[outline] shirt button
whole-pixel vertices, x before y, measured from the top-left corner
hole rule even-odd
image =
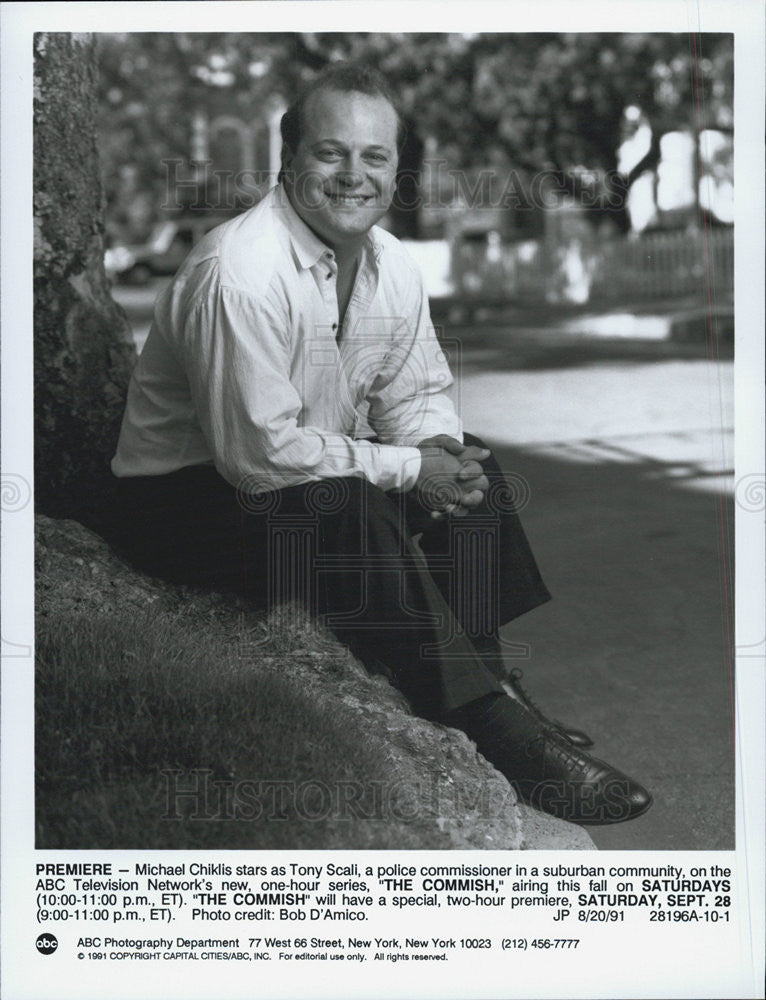
[[[337,330],[338,326],[338,324],[337,323],[333,323],[332,326],[333,331]]]

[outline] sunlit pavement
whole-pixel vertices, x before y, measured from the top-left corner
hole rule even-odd
[[[659,358],[655,360],[571,360],[564,366],[545,368],[539,357],[534,369],[481,370],[468,368],[463,371],[457,392],[466,427],[478,427],[497,444],[523,448],[557,461],[584,464],[615,464],[639,466],[645,478],[673,480],[680,488],[732,491],[733,487],[733,362],[692,358]]]
[[[733,567],[733,362],[724,358],[731,345],[701,338],[697,343],[673,343],[618,314],[613,338],[604,314],[591,338],[580,319],[574,329],[557,322],[526,329],[511,322],[444,328],[445,344],[458,377],[457,395],[466,428],[491,444],[524,504],[522,518],[554,601],[512,623],[505,631],[509,665],[524,669],[526,686],[547,713],[585,729],[596,739],[595,753],[637,778],[653,792],[656,803],[646,815],[628,824],[588,829],[601,849],[731,849],[734,841],[732,679],[729,660]],[[162,282],[143,288],[116,287],[113,294],[127,309],[139,347],[148,332],[153,301]],[[518,644],[526,645],[526,655],[517,659]]]

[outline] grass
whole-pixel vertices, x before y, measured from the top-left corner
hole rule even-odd
[[[462,734],[412,716],[402,696],[381,677],[371,677],[340,643],[296,606],[277,607],[268,617],[242,598],[173,585],[135,573],[96,535],[77,522],[36,517],[36,848],[41,849],[474,849],[518,848],[524,840],[520,816],[508,806],[509,787]]]
[[[186,611],[128,609],[99,615],[91,607],[75,613],[38,615],[36,680],[37,848],[347,848],[405,846],[411,835],[401,831],[403,843],[392,844],[392,822],[380,814],[380,787],[391,779],[385,734],[366,725],[364,717],[339,708],[339,691],[350,666],[342,648],[292,617],[257,621],[201,614],[191,603]],[[171,793],[197,788],[192,796]]]

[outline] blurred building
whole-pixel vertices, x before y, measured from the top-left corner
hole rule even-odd
[[[725,133],[708,129],[695,138],[689,131],[671,131],[655,139],[639,108],[628,107],[625,113],[624,141],[617,151],[617,170],[625,177],[643,162],[651,163],[632,182],[619,220],[616,211],[603,207],[607,178],[584,170],[578,175],[579,193],[566,192],[553,175],[531,175],[499,162],[462,170],[451,167],[432,136],[420,137],[413,122],[408,123],[407,140],[401,153],[396,198],[382,224],[407,242],[423,268],[432,297],[462,297],[492,304],[516,299],[581,304],[594,298],[684,295],[704,278],[706,252],[722,274],[721,288],[728,288],[733,276],[733,249],[729,227],[733,219],[732,142]],[[234,214],[253,206],[276,182],[280,166],[281,139],[279,125],[287,103],[275,94],[251,117],[233,114],[227,90],[211,90],[192,117],[189,164],[174,208],[184,213]],[[728,230],[703,247],[699,233],[702,220]],[[658,156],[646,158],[654,138]]]
[[[279,95],[275,95],[251,116],[247,118],[231,113],[231,104],[227,90],[209,90],[204,104],[197,107],[192,117],[190,143],[190,167],[196,186],[184,186],[180,207],[202,209],[220,213],[235,212],[251,207],[275,184],[279,172],[281,143],[279,125],[287,104]]]

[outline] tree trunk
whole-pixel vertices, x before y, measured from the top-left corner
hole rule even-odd
[[[103,265],[103,198],[96,138],[96,55],[92,35],[39,32],[35,37],[34,156],[34,331],[35,487],[37,511],[56,517],[73,517],[97,526],[107,495],[110,459],[114,451],[130,372],[136,356],[125,313],[111,299]]]

